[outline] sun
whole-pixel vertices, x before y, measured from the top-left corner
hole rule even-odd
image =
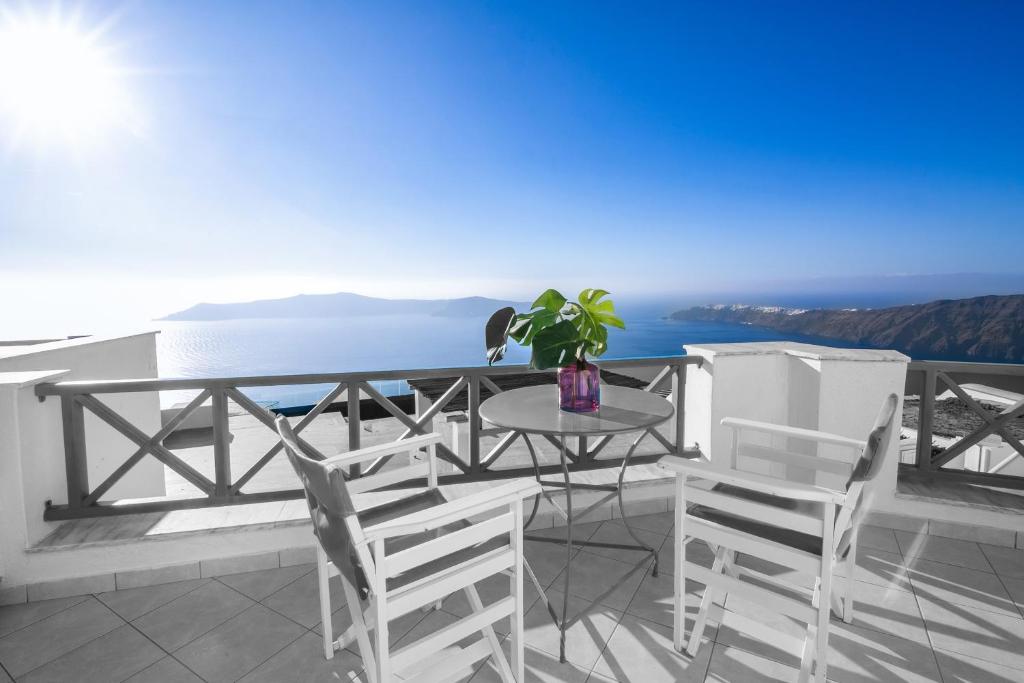
[[[112,48],[101,43],[102,29],[82,30],[77,17],[63,16],[56,11],[44,16],[0,14],[0,123],[15,143],[31,142],[38,145],[69,144],[78,146],[96,142],[114,129],[135,127],[135,113],[124,82],[125,70],[116,64]]]

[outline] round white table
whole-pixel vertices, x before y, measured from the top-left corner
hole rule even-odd
[[[584,613],[575,616],[571,623],[567,620],[568,601],[571,586],[572,534],[574,519],[572,489],[581,489],[608,493],[577,516],[582,517],[596,509],[611,497],[617,497],[623,524],[636,545],[575,540],[575,545],[644,551],[653,557],[653,575],[658,573],[658,551],[642,542],[629,525],[623,504],[622,489],[623,478],[631,457],[641,440],[655,427],[668,421],[674,414],[674,405],[660,396],[638,389],[601,384],[601,409],[591,413],[576,413],[560,410],[557,385],[525,387],[500,393],[479,404],[479,414],[482,419],[496,426],[521,434],[532,458],[538,482],[544,487],[543,494],[566,521],[566,544],[567,558],[561,618],[557,616],[541,587],[537,586],[552,618],[560,631],[560,661],[565,662],[565,630]],[[589,438],[611,436],[641,431],[629,448],[622,462],[616,485],[571,483],[569,471],[569,459],[584,467],[596,465],[586,446]],[[559,440],[563,482],[541,479],[539,461],[528,435],[550,436]],[[548,493],[547,488],[564,489],[566,509],[562,510]],[[570,453],[566,446],[566,437],[577,438],[576,454]],[[534,541],[561,543],[560,539],[532,536],[523,536]],[[539,502],[538,495],[526,526],[534,519]]]

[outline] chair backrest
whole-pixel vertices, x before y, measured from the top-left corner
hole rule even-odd
[[[354,567],[352,555],[355,535],[362,536],[356,511],[342,472],[339,468],[311,458],[305,455],[286,417],[280,415],[276,420],[276,426],[288,458],[303,485],[315,534],[325,552],[338,569],[345,574],[356,584],[365,584],[361,570]]]
[[[868,482],[874,479],[880,472],[893,437],[895,430],[896,413],[899,400],[897,395],[894,393],[885,398],[872,429],[867,439],[867,445],[864,451],[854,466],[847,484],[847,490],[855,482]]]
[[[868,438],[866,447],[854,466],[847,484],[847,501],[843,511],[836,519],[837,539],[837,554],[841,556],[846,554],[852,542],[854,532],[862,521],[870,505],[871,488],[864,487],[877,477],[885,462],[896,428],[897,410],[900,398],[893,392],[884,400]]]

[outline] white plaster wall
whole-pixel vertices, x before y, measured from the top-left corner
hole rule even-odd
[[[727,416],[737,416],[772,422],[785,422],[788,416],[786,403],[779,400],[788,391],[789,377],[784,356],[777,354],[736,352],[737,344],[704,346],[688,345],[684,347],[688,355],[699,356],[704,359],[700,369],[690,367],[687,373],[685,430],[687,442],[697,440],[704,455],[717,467],[729,468],[732,430],[721,425],[721,419]]]
[[[902,398],[908,357],[889,351],[840,349],[788,342],[685,346],[687,353],[705,358],[703,367],[688,374],[686,427],[688,437],[697,435],[703,453],[717,466],[729,467],[732,442],[731,430],[719,424],[724,417],[737,417],[831,432],[862,440],[867,437],[885,397],[892,392]],[[802,441],[745,433],[743,441],[851,461],[855,453],[830,446],[820,448]],[[826,485],[838,486],[846,483],[834,475],[816,475],[801,468],[785,468],[745,458],[741,464],[744,469],[801,481],[814,481]],[[895,440],[876,489],[888,500],[896,490],[897,446]]]
[[[93,339],[89,338],[35,345],[16,355],[0,357],[0,372],[67,369],[66,381],[157,377],[155,331],[126,337]],[[136,450],[136,446],[86,410],[86,431],[90,484],[98,484],[118,465]],[[159,398],[156,393],[101,395],[101,400],[142,430],[151,434],[160,428]],[[147,456],[104,497],[109,500],[131,497],[159,496],[164,494],[163,466],[153,458]],[[59,398],[49,398],[36,411],[26,406],[22,419],[49,431],[54,419],[60,434],[60,419]],[[48,447],[50,440],[44,435],[25,434],[39,449]],[[34,464],[53,455],[44,450],[36,450],[25,454]],[[65,502],[66,493],[51,496],[55,502]],[[60,468],[63,472],[63,444],[61,440]]]
[[[131,336],[111,338],[87,338],[36,345],[8,351],[0,360],[0,372],[68,370],[61,381],[157,377],[155,331]],[[31,391],[19,391],[16,397],[19,432],[23,501],[26,517],[28,543],[35,543],[53,528],[42,520],[45,501],[52,500],[55,504],[66,503],[66,480],[60,399],[52,396],[40,402]],[[135,452],[137,446],[85,410],[85,419],[90,485],[97,485],[117,466]],[[104,500],[165,495],[164,466],[148,455],[107,493]],[[155,433],[161,426],[158,394],[144,393],[102,395],[99,399],[147,434]]]
[[[0,374],[0,521],[0,576],[6,584],[19,577],[19,568],[24,560],[24,551],[29,544],[30,510],[25,503],[25,463],[23,459],[23,442],[24,426],[21,420],[21,408],[25,396],[31,396],[35,384],[41,381],[58,381],[63,373],[59,372],[9,372]],[[35,516],[42,527],[42,507]]]

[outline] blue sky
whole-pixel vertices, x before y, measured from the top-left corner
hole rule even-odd
[[[343,290],[386,296],[488,295],[523,298],[542,288],[597,286],[628,294],[748,290],[764,282],[810,278],[956,272],[1022,273],[1024,218],[1024,3],[488,3],[482,2],[212,3],[133,1],[77,4],[80,27],[98,27],[132,111],[131,124],[112,126],[83,144],[0,130],[0,288],[33,281],[5,323],[27,332],[45,324],[148,318],[196,303]],[[25,14],[27,5],[7,3],[7,17]]]

